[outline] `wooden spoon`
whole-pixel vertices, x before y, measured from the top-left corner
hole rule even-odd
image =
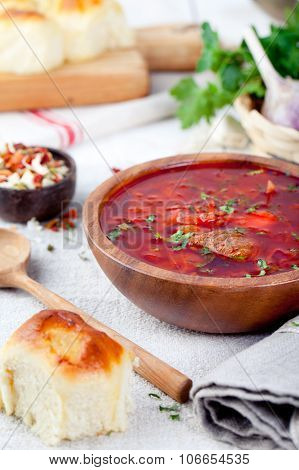
[[[132,351],[138,359],[137,360],[134,369],[137,373],[178,402],[183,403],[187,401],[189,397],[189,392],[193,382],[186,376],[121,335],[82,311],[72,304],[44,287],[32,279],[27,274],[26,269],[30,256],[31,249],[29,240],[17,232],[10,230],[0,229],[0,287],[11,287],[23,289],[31,294],[51,309],[62,309],[71,311],[78,314],[89,324],[95,328],[101,330],[120,343],[126,348]]]

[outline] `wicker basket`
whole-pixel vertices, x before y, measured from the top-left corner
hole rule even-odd
[[[248,135],[256,147],[269,154],[294,162],[299,163],[299,131],[290,128],[277,125],[271,122],[267,119],[258,111],[254,107],[254,103],[248,94],[240,97],[235,101],[234,105],[240,117],[241,122]]]

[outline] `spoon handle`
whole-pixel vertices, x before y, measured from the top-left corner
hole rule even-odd
[[[68,310],[78,314],[89,324],[95,328],[101,330],[124,346],[133,352],[137,359],[135,362],[134,369],[138,374],[175,400],[181,403],[186,402],[189,398],[189,392],[193,383],[188,377],[137,345],[110,328],[84,312],[65,299],[52,292],[23,273],[20,273],[14,276],[14,281],[15,287],[18,287],[30,293],[50,309],[59,309]]]

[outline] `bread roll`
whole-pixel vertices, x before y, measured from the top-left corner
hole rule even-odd
[[[32,12],[36,10],[36,0],[1,0],[2,6],[0,9],[0,12],[2,12],[2,8],[5,10],[7,9],[25,11],[30,11]]]
[[[5,12],[0,10],[0,72],[9,72],[19,74],[32,74],[44,72],[46,70],[51,70],[63,64],[64,60],[64,50],[63,35],[59,27],[50,19],[48,19],[41,14],[33,11],[19,10],[10,9]]]
[[[121,6],[114,0],[53,0],[51,4],[46,7],[45,12],[48,15],[59,24],[64,34],[65,44],[65,56],[68,61],[74,62],[83,61],[94,58],[106,51],[115,48],[132,46],[134,42],[133,34],[127,25]]]
[[[75,439],[107,433],[113,431],[125,431],[127,424],[127,415],[129,400],[129,380],[132,369],[132,358],[124,348],[105,334],[90,327],[76,314],[64,311],[45,310],[32,317],[14,333],[0,352],[0,405],[8,415],[14,415],[20,418],[47,444],[54,445],[63,439]]]

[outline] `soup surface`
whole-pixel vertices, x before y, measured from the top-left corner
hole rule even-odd
[[[245,277],[264,276],[288,270],[299,270],[299,178],[250,163],[238,162],[196,165],[163,170],[137,179],[118,190],[105,205],[101,213],[100,221],[102,228],[110,240],[122,250],[133,257],[160,268],[184,274],[193,275],[223,277]]]

